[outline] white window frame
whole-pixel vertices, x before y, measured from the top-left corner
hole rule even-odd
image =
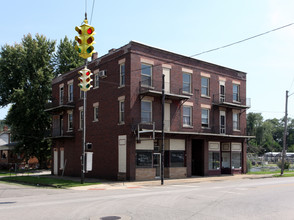
[[[240,102],[240,85],[238,84],[233,84],[233,92],[232,90],[233,96],[233,102]],[[237,92],[238,93],[234,93],[234,89],[235,85],[237,88]],[[235,94],[236,94],[236,98],[238,99],[235,99]]]
[[[201,96],[208,97],[210,97],[210,90],[209,92],[210,88],[210,78],[202,76],[201,79]],[[202,83],[202,80],[205,79],[207,80],[207,87],[205,84],[205,87]],[[202,89],[205,89],[205,93],[202,93]]]
[[[204,128],[209,128],[210,126],[209,125],[210,119],[209,114],[210,116],[210,109],[204,108],[202,108],[201,111],[201,126]],[[204,124],[202,120],[203,118],[203,111],[202,113],[203,109],[205,111],[207,111],[207,126],[204,126]]]
[[[192,80],[192,74],[191,73],[183,72],[182,75],[182,83],[183,89],[182,87],[182,92],[185,93],[191,94],[191,89],[192,91],[191,87],[192,88],[191,86],[192,82],[191,84]],[[189,83],[184,82],[184,75],[190,76],[189,77]],[[189,85],[189,91],[184,91],[184,87],[186,87],[183,85]]]
[[[73,129],[73,111],[68,111],[68,131],[72,131]],[[70,118],[70,114],[71,116],[71,121]],[[71,123],[71,127],[70,125]]]
[[[146,100],[142,100],[141,103],[141,122],[144,123],[152,123],[152,101]],[[142,112],[143,114],[142,109],[142,104],[143,102],[150,103],[150,111],[148,111],[148,112],[150,116],[150,120],[148,121],[143,121],[142,118]]]
[[[153,69],[153,65],[147,63],[141,62],[141,86],[152,87],[152,83],[153,85],[152,80],[153,76],[151,75],[153,75],[152,71]],[[142,70],[146,67],[143,67],[143,65],[151,67],[150,68],[150,76],[145,74],[144,75]],[[150,84],[143,84],[142,81],[143,83],[142,79],[143,75],[145,77],[150,77]]]
[[[94,88],[99,88],[99,72],[98,72],[94,74]]]
[[[97,122],[98,121],[99,113],[99,103],[97,102],[98,103],[94,103],[93,106],[93,122]]]
[[[183,105],[183,118],[182,116],[183,123],[183,127],[192,127],[192,120],[193,114],[192,115],[193,110],[192,112],[193,107],[191,106]],[[188,115],[184,115],[184,109],[186,109],[184,108],[189,109],[189,115],[187,116]],[[187,124],[184,122],[187,120],[184,120],[184,116],[185,117],[189,117],[189,123]]]
[[[124,124],[125,122],[125,100],[120,100],[119,103],[119,124]],[[123,108],[122,110],[122,106],[123,104]]]
[[[69,82],[71,83],[68,83],[68,102],[73,102],[73,82]]]
[[[121,63],[120,66],[120,87],[124,87],[125,85],[125,63]]]
[[[64,102],[63,98],[64,100],[64,84],[63,84],[59,86],[59,104],[63,104]]]
[[[238,112],[233,112],[233,121],[232,119],[233,123],[233,130],[236,131],[240,131],[240,113]]]

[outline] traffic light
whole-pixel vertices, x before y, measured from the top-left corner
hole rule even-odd
[[[80,57],[87,59],[87,58],[92,56],[92,53],[94,53],[94,49],[93,44],[95,44],[93,35],[97,34],[94,32],[95,28],[88,24],[87,19],[85,19],[84,22],[84,24],[80,26],[76,26],[75,29],[78,32],[79,36],[76,36],[75,39],[77,43],[77,45],[75,45],[75,48],[78,52]]]
[[[93,86],[92,87],[91,83],[93,80],[92,81],[91,77],[93,74],[89,69],[85,68],[79,71],[80,77],[78,78],[80,82],[79,84],[78,84],[81,90],[85,92],[90,90]]]

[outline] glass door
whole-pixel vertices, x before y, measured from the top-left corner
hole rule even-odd
[[[161,170],[161,154],[159,153],[153,153],[153,168],[157,169],[155,171],[155,178],[160,178],[161,174],[160,176]]]

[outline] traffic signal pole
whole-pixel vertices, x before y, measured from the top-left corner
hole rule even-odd
[[[87,93],[85,90],[83,93],[83,130],[82,147],[82,159],[81,164],[82,162],[81,171],[81,184],[84,184],[85,174],[85,155],[86,137],[86,103]],[[85,67],[87,70],[87,59],[85,59]]]

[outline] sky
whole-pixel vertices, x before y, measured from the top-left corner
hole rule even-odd
[[[84,19],[85,11],[87,11],[89,23],[95,27],[95,49],[100,57],[105,54],[112,48],[118,48],[128,43],[132,40],[173,52],[186,56],[190,56],[246,39],[286,25],[294,23],[294,0],[288,0],[207,0],[203,1],[197,0],[150,0],[146,1],[132,0],[50,0],[46,1],[34,0],[24,0],[7,1],[1,0],[0,48],[6,44],[12,45],[16,43],[21,43],[23,36],[29,34],[41,34],[52,40],[56,39],[57,43],[66,36],[73,40],[76,35],[75,26],[80,26]],[[251,107],[247,112],[261,113],[264,119],[281,118],[285,116],[285,103],[286,89],[290,95],[288,102],[288,116],[294,119],[294,24],[289,26],[232,46],[199,55],[193,58],[242,71],[247,73],[247,97],[251,99]],[[4,119],[10,106],[0,109],[0,119]]]

